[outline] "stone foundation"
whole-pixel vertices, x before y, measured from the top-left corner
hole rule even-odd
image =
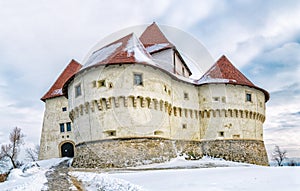
[[[136,138],[132,139],[115,139],[98,141],[83,143],[76,145],[76,154],[73,160],[72,167],[83,168],[115,168],[130,167],[154,163],[160,163],[168,161],[172,158],[174,158],[179,154],[185,154],[193,158],[200,158],[205,155],[215,157],[222,158],[233,161],[250,163],[260,165],[268,165],[267,153],[266,152],[263,141],[251,140],[229,140],[197,141],[192,141],[172,140],[156,138]]]

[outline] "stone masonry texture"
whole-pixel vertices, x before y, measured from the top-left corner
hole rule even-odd
[[[268,164],[268,160],[267,155],[263,141],[253,140],[222,140],[200,141],[193,141],[173,140],[154,138],[136,138],[134,139],[115,139],[83,143],[76,145],[76,155],[73,160],[72,166],[78,168],[117,168],[130,167],[154,163],[159,163],[168,161],[172,158],[174,158],[178,155],[185,154],[194,158],[200,158],[205,155],[232,161],[241,162],[267,166]]]

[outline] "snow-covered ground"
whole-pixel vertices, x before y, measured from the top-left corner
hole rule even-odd
[[[52,166],[58,165],[61,161],[68,160],[68,158],[55,158],[53,159],[45,160],[36,162],[28,163],[21,168],[19,169],[13,169],[9,175],[7,181],[0,183],[0,190],[3,191],[36,191],[40,191],[45,188],[44,184],[47,182],[46,175],[45,177],[45,172],[49,170]]]
[[[270,190],[275,191],[279,190],[292,191],[300,191],[300,167],[266,167],[226,161],[219,159],[204,158],[196,161],[187,161],[181,156],[166,163],[147,165],[129,169],[115,170],[103,173],[88,172],[84,172],[76,170],[68,173],[81,183],[85,190],[122,191],[177,191],[187,190],[190,191],[197,190],[224,191],[228,190],[249,191]],[[50,159],[52,160],[38,161],[39,167],[36,166],[30,167],[26,170],[18,169],[12,171],[7,182],[0,183],[0,190],[41,190],[45,188],[44,185],[47,181],[45,173],[51,166],[56,165],[64,159]]]

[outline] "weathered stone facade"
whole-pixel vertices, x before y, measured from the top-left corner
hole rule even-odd
[[[202,141],[192,141],[174,140],[155,138],[136,138],[132,139],[116,139],[97,141],[85,143],[82,143],[76,146],[77,155],[74,157],[72,166],[79,168],[118,168],[165,162],[178,155],[185,154],[192,157],[199,158],[205,155],[208,156],[216,157],[238,162],[243,162],[261,165],[268,165],[268,162],[265,148],[262,141],[252,140],[224,140]]]

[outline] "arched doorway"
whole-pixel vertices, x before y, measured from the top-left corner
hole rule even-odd
[[[61,156],[64,157],[74,157],[74,147],[72,143],[68,142],[67,142],[61,145]]]

